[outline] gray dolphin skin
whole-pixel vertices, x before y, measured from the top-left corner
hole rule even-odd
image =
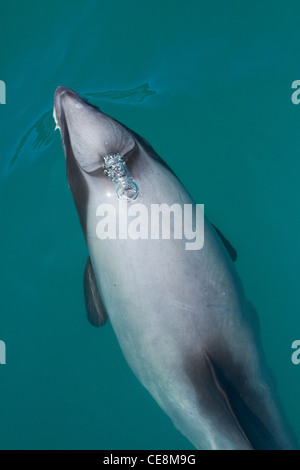
[[[97,225],[100,221],[98,206],[106,204],[115,208],[117,230],[124,213],[135,204],[141,204],[150,209],[152,204],[185,205],[195,204],[179,180],[158,155],[147,141],[79,96],[77,92],[65,87],[57,87],[54,99],[54,118],[59,129],[66,159],[67,177],[90,254],[84,274],[84,294],[89,321],[96,326],[102,326],[109,318],[125,358],[136,376],[170,418],[175,426],[198,449],[245,449],[292,449],[297,447],[292,432],[286,422],[277,397],[276,387],[266,366],[259,338],[256,312],[246,298],[234,265],[235,251],[219,230],[204,219],[204,246],[200,249],[186,249],[186,240],[173,237],[166,239],[111,237],[100,239],[97,235]],[[120,183],[121,193],[117,190],[116,178]]]

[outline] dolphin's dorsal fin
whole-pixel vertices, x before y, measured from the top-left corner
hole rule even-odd
[[[86,309],[89,322],[94,326],[98,327],[103,326],[106,322],[108,318],[107,313],[99,292],[93,268],[89,257],[87,261],[84,273],[84,293]]]
[[[251,444],[246,435],[240,424],[238,419],[231,405],[229,396],[226,389],[223,385],[219,378],[215,365],[206,351],[205,351],[204,355],[212,377],[215,384],[216,388],[222,397],[230,414],[232,417],[237,427],[250,447],[252,447]]]
[[[233,246],[231,244],[222,233],[216,226],[212,224],[213,229],[214,228],[223,244],[230,256],[233,261],[236,261],[237,257],[237,253]]]
[[[263,450],[267,449],[274,450],[283,450],[282,446],[277,442],[272,430],[265,425],[263,413],[259,413],[258,409],[253,409],[247,404],[245,390],[242,394],[239,389],[241,385],[240,379],[237,384],[235,380],[231,380],[222,369],[205,350],[204,356],[216,389],[216,393],[219,397],[235,423],[237,428],[250,448],[257,450]],[[254,393],[251,399],[252,404],[261,405],[258,394],[255,399],[255,394],[249,386],[248,399]]]

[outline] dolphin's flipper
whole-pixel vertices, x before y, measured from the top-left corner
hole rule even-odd
[[[230,256],[233,261],[236,261],[237,257],[237,253],[233,246],[231,244],[222,233],[216,226],[212,224],[213,228],[214,228],[223,244],[228,252]]]
[[[85,270],[84,275],[84,293],[86,309],[89,322],[94,326],[98,327],[102,326],[107,322],[108,316],[102,300],[99,293],[93,268],[89,257],[87,261]]]

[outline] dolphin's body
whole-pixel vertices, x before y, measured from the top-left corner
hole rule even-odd
[[[54,118],[60,130],[66,158],[68,179],[90,255],[86,266],[84,283],[87,312],[91,323],[100,326],[104,324],[108,315],[122,350],[132,370],[181,432],[199,449],[289,449],[295,446],[281,415],[272,383],[263,364],[262,354],[254,333],[255,313],[245,297],[232,260],[235,255],[226,241],[205,218],[204,247],[199,250],[185,250],[185,240],[99,239],[96,235],[98,219],[96,212],[99,204],[113,204],[118,215],[131,201],[120,203],[112,179],[103,171],[106,155],[120,154],[126,157],[126,165],[139,191],[133,202],[140,202],[150,208],[150,204],[194,204],[184,187],[158,156],[146,141],[84,100],[76,92],[60,86],[55,93]]]

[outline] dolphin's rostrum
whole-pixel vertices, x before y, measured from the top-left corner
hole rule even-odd
[[[88,318],[93,325],[102,326],[109,317],[123,353],[134,373],[181,432],[199,449],[292,449],[296,444],[279,406],[274,383],[266,367],[258,338],[256,313],[245,297],[241,283],[234,268],[235,251],[222,234],[205,219],[203,249],[188,251],[184,250],[184,240],[98,239],[96,233],[98,204],[113,204],[118,214],[130,204],[139,202],[149,207],[153,204],[195,204],[184,187],[147,141],[82,98],[76,92],[61,86],[55,92],[54,117],[60,131],[66,159],[67,176],[90,255],[84,275],[84,291]]]

